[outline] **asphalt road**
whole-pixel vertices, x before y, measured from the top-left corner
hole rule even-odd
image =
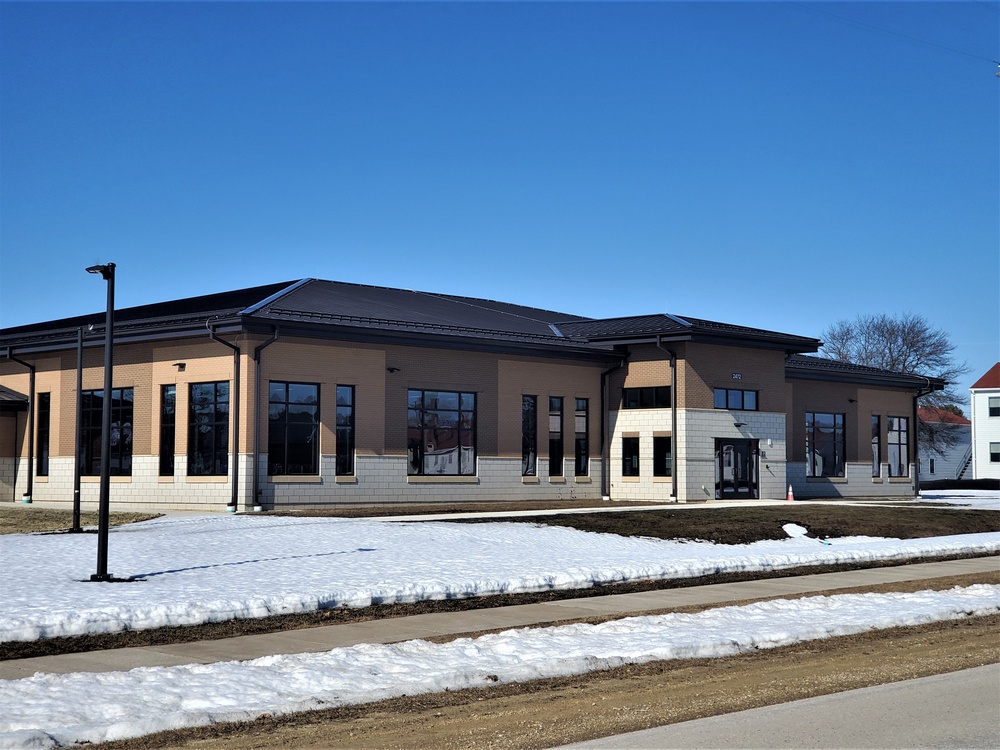
[[[897,748],[1000,748],[1000,663],[978,668],[834,694],[565,746],[574,750],[663,750],[671,747],[692,750],[715,748],[739,749],[762,748],[875,748],[882,750]]]

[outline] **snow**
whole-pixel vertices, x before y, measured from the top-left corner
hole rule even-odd
[[[980,490],[925,490],[920,492],[919,500],[924,503],[929,503],[960,506],[971,509],[1000,510],[1000,492]]]
[[[848,562],[907,559],[946,554],[989,554],[1000,552],[1000,532],[908,540],[862,537],[818,540],[798,531],[789,539],[741,545],[619,537],[527,523],[390,522],[374,520],[209,515],[163,518],[110,531],[108,570],[129,583],[91,583],[97,543],[93,535],[43,534],[0,536],[0,559],[19,574],[3,578],[0,640],[9,641],[197,623],[324,608],[581,587],[626,580],[689,577],[718,572],[753,571]],[[0,682],[0,747],[46,747],[135,736],[165,729],[370,701],[392,696],[583,672],[628,662],[720,655],[867,630],[1000,611],[1000,586],[974,586],[947,592],[821,597],[719,608],[695,615],[629,618],[597,626],[579,625],[515,631],[437,645],[419,641],[390,645],[365,644],[320,654],[269,657],[253,661],[143,669],[121,673],[52,675]],[[923,501],[1000,509],[1000,493],[924,492]]]

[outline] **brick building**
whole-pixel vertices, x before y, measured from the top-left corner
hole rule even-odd
[[[916,397],[943,382],[813,357],[822,342],[812,338],[665,314],[597,320],[495,301],[308,279],[115,311],[111,439],[111,500],[116,508],[283,508],[352,503],[598,498],[693,502],[715,499],[782,498],[791,484],[797,497],[901,496],[916,493]],[[0,500],[72,501],[78,473],[82,501],[96,501],[102,437],[104,315],[98,314],[0,330]]]

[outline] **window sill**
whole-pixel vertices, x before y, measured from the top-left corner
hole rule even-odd
[[[110,476],[110,483],[131,483],[133,477],[129,476]],[[95,484],[100,483],[101,479],[100,476],[81,476],[81,483]]]
[[[322,479],[319,475],[274,475],[266,477],[268,482],[277,484],[292,483],[321,483]]]
[[[882,478],[880,477],[872,477],[872,484],[882,484],[883,482]]]
[[[407,484],[442,483],[455,483],[478,484],[480,479],[476,476],[442,475],[407,475]]]
[[[574,478],[575,483],[584,484],[589,484],[593,482],[592,478],[589,476],[578,476]]]
[[[550,476],[547,481],[551,484],[566,484],[566,478],[558,476]]]
[[[623,476],[621,479],[622,482],[627,483],[638,483],[642,481],[642,477],[633,477],[631,476],[627,477]]]
[[[888,480],[890,484],[909,484],[911,481],[911,477],[905,476],[907,477],[890,477]]]
[[[36,475],[34,479],[35,483],[48,483],[49,479],[48,475]]]
[[[539,484],[540,480],[537,476],[522,476],[521,479],[522,484]]]
[[[358,484],[358,477],[354,475],[340,475],[335,477],[335,484]]]
[[[230,480],[229,476],[218,476],[214,475],[196,476],[189,475],[185,477],[185,483],[225,483]]]
[[[157,481],[161,484],[173,484],[175,481],[175,476],[158,476]]]
[[[806,483],[821,483],[844,484],[848,484],[848,479],[845,477],[806,477]]]
[[[653,483],[672,483],[673,481],[672,477],[659,477],[653,476]]]

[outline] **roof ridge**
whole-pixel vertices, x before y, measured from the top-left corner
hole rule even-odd
[[[263,308],[277,301],[288,294],[304,286],[310,282],[315,281],[313,278],[303,278],[293,283],[287,287],[254,304],[247,307],[237,312],[236,315],[251,315]]]

